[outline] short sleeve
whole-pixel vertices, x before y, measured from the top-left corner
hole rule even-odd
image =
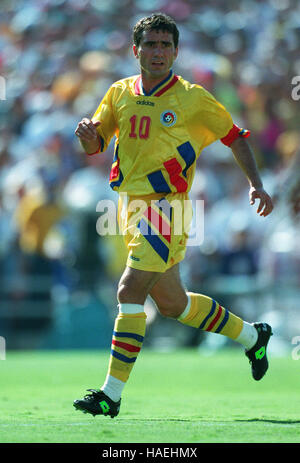
[[[235,125],[230,114],[223,105],[214,98],[210,93],[203,89],[201,107],[201,127],[204,137],[204,146],[207,146],[219,139],[224,145],[229,147],[237,137],[246,137],[250,136],[250,131]]]
[[[246,129],[241,128],[235,124],[233,124],[233,126],[225,137],[221,138],[221,142],[225,145],[229,147],[230,147],[234,140],[235,140],[239,137],[243,137],[246,138],[250,136],[250,131]]]
[[[97,131],[100,137],[100,144],[98,152],[102,152],[106,150],[112,138],[115,134],[118,128],[116,120],[114,114],[113,104],[115,88],[112,85],[105,95],[92,118],[93,123],[94,122],[98,121],[102,123],[97,127]]]
[[[233,126],[233,121],[230,114],[221,103],[218,102],[208,91],[201,87],[196,87],[194,91],[194,110],[189,118],[190,129],[193,137],[194,138],[199,141],[202,149],[216,141],[225,137]]]

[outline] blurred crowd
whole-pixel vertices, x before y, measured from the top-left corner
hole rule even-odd
[[[198,246],[189,246],[182,270],[183,278],[191,290],[205,292],[235,304],[235,311],[248,316],[258,315],[257,297],[263,298],[264,310],[274,314],[283,309],[282,298],[293,312],[296,307],[300,276],[299,218],[300,214],[300,168],[299,139],[300,101],[292,97],[292,78],[300,74],[300,4],[295,0],[188,0],[2,0],[0,7],[0,74],[1,78],[0,121],[0,298],[14,310],[19,301],[45,301],[42,310],[51,312],[53,302],[67,299],[80,291],[96,292],[108,305],[115,304],[115,287],[126,260],[121,237],[100,237],[96,229],[98,201],[105,199],[117,200],[117,194],[109,189],[108,178],[112,159],[113,143],[104,155],[85,157],[74,133],[78,121],[84,116],[91,117],[111,83],[139,72],[132,54],[132,28],[138,19],[155,11],[165,12],[176,19],[180,33],[179,56],[174,67],[176,73],[206,88],[228,109],[237,124],[251,131],[250,143],[254,151],[266,189],[274,198],[275,208],[271,217],[263,218],[256,214],[256,206],[249,206],[247,181],[235,163],[230,150],[218,142],[205,149],[199,160],[191,198],[205,200],[204,241]],[[2,304],[2,316],[8,306]]]

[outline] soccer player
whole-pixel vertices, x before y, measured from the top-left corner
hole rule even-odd
[[[273,209],[272,200],[264,189],[252,152],[245,138],[249,135],[249,131],[238,127],[224,107],[207,91],[199,85],[193,84],[176,75],[172,70],[173,62],[177,58],[179,33],[174,20],[164,14],[158,13],[142,19],[135,26],[133,32],[133,52],[140,65],[140,74],[116,82],[110,87],[92,118],[82,118],[75,131],[86,153],[90,155],[104,152],[112,138],[116,136],[114,157],[110,177],[110,186],[119,193],[119,221],[128,251],[126,267],[120,280],[117,293],[119,313],[115,320],[110,357],[107,374],[101,389],[89,389],[90,394],[74,401],[75,408],[94,415],[101,414],[116,417],[119,412],[122,392],[142,345],[145,334],[146,320],[144,304],[148,294],[154,300],[160,313],[195,328],[224,335],[242,345],[251,364],[253,378],[260,381],[269,366],[266,351],[272,328],[266,323],[247,323],[207,295],[188,292],[180,280],[179,263],[184,258],[188,234],[186,228],[181,233],[177,232],[179,220],[190,219],[188,193],[192,185],[197,159],[203,149],[218,139],[232,150],[235,159],[249,181],[249,200],[252,205],[259,199],[257,213],[266,218]]]

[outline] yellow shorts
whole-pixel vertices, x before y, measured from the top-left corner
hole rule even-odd
[[[118,219],[120,230],[124,237],[126,246],[128,251],[127,266],[140,270],[158,272],[164,273],[168,269],[184,259],[189,230],[192,218],[192,206],[187,193],[156,194],[140,197],[127,196],[121,193],[119,198]]]

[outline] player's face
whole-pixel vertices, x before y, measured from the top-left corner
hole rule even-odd
[[[147,77],[151,79],[157,79],[162,78],[168,74],[178,53],[178,48],[175,48],[172,34],[166,31],[161,31],[152,30],[148,31],[144,31],[139,47],[133,46],[133,51],[135,56],[139,61],[142,73]]]

